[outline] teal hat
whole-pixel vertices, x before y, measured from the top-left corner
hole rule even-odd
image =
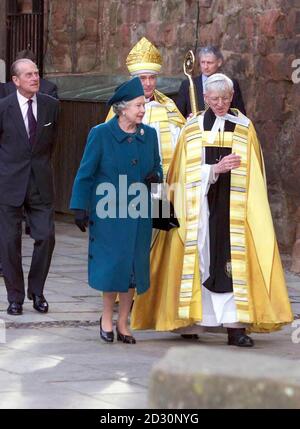
[[[123,101],[129,101],[140,96],[144,96],[144,90],[139,77],[135,77],[131,79],[130,80],[123,83],[116,88],[115,91],[114,95],[108,100],[107,104],[110,106],[114,104],[115,103]]]

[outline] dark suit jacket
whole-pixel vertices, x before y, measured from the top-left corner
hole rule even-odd
[[[176,104],[179,109],[185,118],[191,113],[191,109],[189,93],[189,80],[187,79],[182,82],[179,90],[178,95],[176,99]],[[234,94],[232,102],[230,107],[238,108],[244,115],[246,112],[241,92],[239,85],[237,80],[232,79],[234,86]],[[201,74],[193,79],[196,89],[196,93],[198,98],[199,110],[204,110],[205,109],[203,93],[202,76]]]
[[[36,141],[33,146],[30,145],[20,107],[18,101],[16,92],[0,100],[0,188],[1,204],[9,205],[17,207],[22,205],[24,201],[29,180],[32,171],[38,188],[44,203],[49,204],[53,202],[54,194],[51,161],[51,155],[53,150],[58,113],[58,109],[59,101],[50,96],[39,93],[37,95],[37,128]]]
[[[57,86],[53,83],[49,81],[42,78],[40,80],[40,87],[39,92],[45,94],[51,95],[53,97],[58,99],[57,88]],[[10,82],[4,83],[0,83],[0,98],[3,98],[7,96],[16,91],[16,87],[14,83],[11,81]]]

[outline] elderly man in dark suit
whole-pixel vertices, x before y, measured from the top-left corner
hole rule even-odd
[[[58,100],[44,94],[39,93],[39,74],[36,64],[28,59],[21,59],[14,62],[12,66],[12,79],[18,90],[0,101],[0,250],[9,305],[7,312],[12,315],[22,314],[22,306],[25,296],[25,291],[21,255],[21,223],[24,209],[28,218],[32,237],[35,241],[31,265],[29,274],[27,295],[29,299],[33,300],[33,307],[38,311],[45,314],[48,310],[48,304],[43,294],[44,285],[48,273],[55,242],[54,233],[54,212],[53,203],[54,193],[51,163],[58,113]]]
[[[40,78],[39,92],[50,95],[55,98],[58,98],[57,90],[57,86],[52,82],[42,78]],[[17,88],[13,81],[5,83],[0,83],[0,98],[4,98],[12,93],[16,92]],[[31,60],[35,63],[35,54],[30,50],[26,49],[17,53],[16,60],[26,58]],[[26,221],[26,229],[25,227],[26,234],[30,234],[30,229]],[[0,257],[0,277],[4,276],[3,275],[1,259]]]
[[[204,84],[207,78],[213,74],[219,72],[224,60],[221,52],[216,46],[206,46],[198,49],[197,54],[199,61],[199,65],[201,72],[201,74],[193,79],[195,84],[199,107],[200,111],[205,110],[205,105],[203,92]],[[176,104],[183,116],[188,117],[191,112],[191,107],[189,93],[189,80],[184,80],[181,85],[178,94],[176,101]],[[244,114],[246,114],[244,103],[238,81],[234,79],[232,79],[234,87],[234,94],[231,107],[239,109]]]
[[[52,82],[46,79],[40,78],[39,92],[50,95],[53,97],[58,99],[57,86]],[[15,82],[11,81],[6,83],[0,83],[0,98],[3,98],[15,92],[17,88],[16,87]],[[29,59],[35,63],[36,58],[35,54],[30,50],[26,49],[21,51],[16,54],[16,60],[21,59]]]

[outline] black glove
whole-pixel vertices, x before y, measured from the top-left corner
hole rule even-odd
[[[154,172],[149,172],[145,179],[145,182],[147,186],[150,191],[152,190],[155,194],[157,191],[157,185],[158,183],[162,183],[162,179],[158,176],[158,174]],[[154,183],[154,187],[153,185]]]
[[[83,232],[85,232],[89,222],[89,218],[88,214],[86,210],[79,209],[75,209],[74,212],[74,219],[75,223],[79,229]]]

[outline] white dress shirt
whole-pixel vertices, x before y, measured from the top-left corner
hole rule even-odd
[[[29,138],[29,130],[27,112],[28,114],[28,98],[27,98],[20,94],[18,90],[17,91],[17,96],[22,115],[27,133]],[[37,99],[36,94],[31,98],[32,100],[32,106],[33,114],[36,120],[37,120]]]
[[[205,74],[200,75],[202,76],[202,81],[203,93],[204,91],[204,87],[205,83],[208,78],[208,76],[204,75]]]

